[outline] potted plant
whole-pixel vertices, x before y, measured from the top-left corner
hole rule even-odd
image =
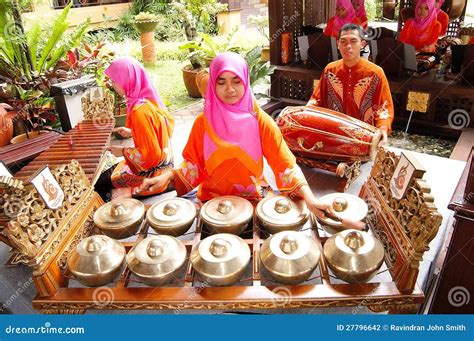
[[[206,73],[204,70],[208,67],[215,56],[226,51],[239,52],[241,49],[233,44],[233,37],[237,29],[234,29],[226,38],[222,43],[220,43],[207,34],[199,33],[199,40],[195,42],[189,42],[182,45],[179,48],[184,51],[188,51],[187,60],[190,62],[182,68],[184,82],[190,96],[196,98],[198,98],[202,96],[197,83],[197,76],[201,72],[201,80],[207,82]]]
[[[49,96],[51,85],[65,79],[67,72],[56,68],[58,62],[65,56],[68,51],[78,44],[85,33],[90,22],[89,18],[70,33],[65,33],[69,25],[66,19],[73,2],[70,2],[46,31],[37,21],[26,33],[23,28],[16,3],[2,2],[0,6],[2,10],[0,14],[0,76],[7,86],[15,89],[6,95],[2,92],[3,101],[9,104],[16,113],[16,122],[25,129],[29,137],[36,135],[28,133],[32,130],[36,131],[48,121],[53,122],[58,121],[54,108],[54,100]],[[43,38],[44,32],[51,32]]]
[[[13,124],[12,119],[16,114],[10,110],[14,109],[6,103],[0,103],[0,147],[6,146],[9,143],[13,136]]]
[[[268,98],[268,95],[260,91],[261,85],[270,84],[269,76],[275,71],[275,66],[272,65],[267,61],[262,58],[262,47],[257,46],[252,49],[246,53],[244,57],[249,67],[250,84],[257,99],[264,98]]]
[[[15,116],[18,123],[23,126],[25,133],[18,135],[11,140],[11,143],[18,143],[37,136],[47,131],[42,128],[49,124],[54,124],[57,120],[57,116],[54,109],[54,99],[50,97],[44,96],[43,92],[36,90],[24,90],[17,86],[18,95],[9,101],[12,109],[15,113]]]
[[[156,63],[156,50],[155,43],[154,32],[159,22],[157,15],[147,12],[141,12],[134,17],[135,21],[135,25],[137,29],[140,33],[140,37],[142,49],[142,54],[143,60],[145,64],[152,64]]]

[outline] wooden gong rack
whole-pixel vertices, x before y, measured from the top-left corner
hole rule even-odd
[[[191,251],[206,234],[198,218],[189,235],[180,237],[185,242],[188,258],[182,272],[173,283],[162,287],[149,287],[135,281],[129,270],[125,267],[119,279],[105,287],[96,288],[82,287],[71,277],[65,262],[70,251],[84,238],[96,232],[92,217],[95,210],[103,204],[98,195],[89,188],[39,251],[30,261],[33,271],[34,281],[38,292],[32,303],[34,308],[44,313],[83,313],[88,310],[237,310],[342,307],[346,306],[365,307],[377,312],[387,311],[398,313],[405,312],[416,313],[424,300],[424,294],[416,283],[419,264],[430,240],[435,236],[441,222],[441,217],[432,203],[429,187],[420,178],[413,178],[410,185],[410,197],[399,201],[399,214],[394,215],[394,201],[389,192],[382,190],[393,173],[399,157],[380,148],[371,174],[359,194],[369,203],[369,214],[367,222],[374,235],[381,240],[385,250],[385,263],[388,269],[384,274],[378,274],[368,283],[346,283],[336,279],[332,274],[323,256],[311,280],[301,284],[288,286],[272,282],[261,266],[259,260],[260,246],[269,235],[260,230],[255,218],[251,227],[242,236],[251,249],[252,258],[243,280],[232,286],[222,287],[207,286],[197,278],[189,262]],[[315,240],[321,252],[327,239],[313,219],[303,229],[310,227],[305,232]],[[136,241],[145,238],[150,231],[147,223],[143,222]],[[128,252],[135,242],[122,242]],[[78,166],[77,177],[85,179],[83,172]]]

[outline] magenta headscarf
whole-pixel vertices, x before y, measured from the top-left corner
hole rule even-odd
[[[142,65],[136,59],[129,57],[122,57],[113,61],[104,73],[112,80],[125,90],[127,106],[127,113],[131,112],[134,106],[144,103],[147,99],[154,102],[166,111],[166,107],[160,98]]]
[[[366,12],[365,7],[364,0],[357,0],[355,1],[359,3],[359,9],[356,11],[355,12],[357,17],[362,18],[362,17],[366,17]]]
[[[246,61],[238,54],[231,52],[225,52],[214,58],[210,66],[210,76],[207,87],[204,106],[204,114],[215,133],[221,140],[233,145],[237,145],[257,163],[262,156],[262,150],[257,119],[253,106],[253,94],[250,86],[249,71]],[[232,72],[241,79],[245,88],[245,92],[240,101],[233,105],[226,104],[218,98],[215,89],[219,75],[226,71]],[[204,156],[207,161],[216,149],[216,147],[210,137],[205,134],[204,139]]]
[[[436,0],[419,0],[416,5],[415,8],[415,15],[414,24],[415,28],[419,31],[425,31],[428,27],[433,21],[433,20],[437,20],[438,10],[436,6]],[[428,13],[427,17],[421,19],[418,15],[418,8],[425,3],[428,7]]]
[[[337,32],[341,29],[344,24],[351,23],[353,22],[356,16],[356,14],[353,6],[351,0],[337,0],[336,4],[336,8],[341,7],[346,9],[346,17],[342,18],[336,15],[334,18],[334,31]]]

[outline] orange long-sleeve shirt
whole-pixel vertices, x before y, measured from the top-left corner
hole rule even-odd
[[[216,153],[232,153],[237,157],[228,158],[217,166],[211,171],[206,168],[203,152],[204,134],[208,123],[203,113],[196,118],[188,141],[183,152],[183,162],[179,168],[174,170],[174,184],[179,196],[200,185],[197,197],[203,201],[225,195],[235,195],[252,199],[258,199],[262,197],[261,189],[266,183],[263,174],[263,157],[251,167],[248,166],[248,157],[242,153],[239,157],[234,146],[229,146],[228,150],[224,147]],[[259,129],[260,138],[264,156],[274,173],[276,185],[281,192],[296,193],[306,181],[300,169],[296,164],[295,158],[287,146],[277,125],[266,113],[257,108],[256,112]]]
[[[435,52],[436,47],[436,43],[441,33],[442,26],[438,20],[433,20],[430,26],[429,25],[425,31],[419,31],[414,25],[414,19],[412,18],[407,20],[400,34],[399,40],[403,42],[414,46],[417,51],[424,52]]]
[[[394,115],[394,107],[388,81],[382,69],[378,66],[366,60],[361,58],[358,64],[352,67],[347,67],[342,60],[335,61],[327,65],[322,74],[320,80],[313,93],[308,105],[318,106],[323,107],[337,111],[361,120],[378,128],[386,126],[389,133]]]

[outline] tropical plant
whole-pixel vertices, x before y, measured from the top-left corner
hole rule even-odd
[[[94,47],[84,42],[81,48],[75,48],[67,52],[66,57],[59,61],[55,68],[56,71],[63,70],[66,74],[66,79],[75,79],[87,74],[91,74],[95,76],[95,78],[100,80],[103,77],[102,72],[115,56],[115,53],[110,51],[104,50],[105,42],[99,42]]]
[[[179,0],[171,3],[171,9],[174,13],[176,18],[184,29],[187,40],[192,41],[196,39],[198,35],[198,32],[209,33],[207,34],[216,33],[217,29],[216,20],[217,13],[227,10],[227,4],[222,4],[214,0]]]
[[[20,87],[17,87],[17,97],[9,100],[9,104],[16,114],[16,118],[20,120],[18,121],[25,126],[26,132],[34,130],[39,130],[47,124],[54,124],[58,119],[54,109],[55,103],[53,98],[45,96],[42,91],[33,89],[25,90]]]
[[[235,45],[234,46],[233,38],[237,28],[228,35],[223,43],[219,43],[208,34],[200,33],[199,36],[199,41],[195,42],[194,41],[186,43],[180,46],[180,50],[186,51],[190,52],[186,56],[192,66],[193,69],[198,69],[208,67],[214,57],[221,53],[228,51],[240,53],[241,48]]]
[[[40,46],[41,37],[44,33],[39,23],[35,23],[28,32],[24,33],[22,25],[17,16],[18,10],[14,4],[12,7],[8,0],[0,0],[2,9],[10,10],[12,11],[3,11],[0,15],[0,75],[4,76],[11,82],[15,84],[23,84],[35,83],[35,79],[51,71],[61,58],[65,56],[68,50],[79,44],[89,25],[91,19],[88,19],[82,24],[77,27],[71,34],[67,35],[65,33],[69,25],[66,19],[73,2],[66,6],[54,22],[52,26],[51,33],[46,40],[44,45]]]
[[[66,30],[69,26],[67,18],[72,2],[64,8],[60,15],[54,20],[49,30],[44,30],[40,24],[36,22],[26,33],[24,31],[18,9],[18,1],[0,0],[0,80],[3,84],[1,94],[2,100],[11,105],[18,119],[27,129],[37,129],[46,124],[57,122],[57,117],[54,107],[54,101],[49,95],[51,85],[65,78],[64,70],[57,68],[59,61],[74,47],[79,44],[89,24],[89,19],[79,26],[71,34],[66,34]]]
[[[166,12],[168,5],[171,1],[169,0],[135,0],[130,7],[130,11],[132,15],[136,15],[140,13],[141,12],[147,12],[157,14]]]
[[[269,45],[269,39],[270,41],[269,34],[269,20],[268,16],[260,16],[250,15],[247,20],[256,27],[260,34],[264,37],[265,37]]]
[[[270,63],[262,60],[261,57],[262,47],[257,46],[252,49],[246,53],[244,57],[249,67],[250,84],[254,91],[256,97],[259,98],[264,97],[268,97],[264,94],[260,93],[256,90],[258,85],[263,84],[269,84],[270,82],[268,78],[275,70],[275,66],[270,65]]]
[[[135,16],[143,12],[151,13],[156,15],[160,14],[164,14],[169,11],[169,6],[170,0],[135,0],[130,7],[130,9],[122,14],[119,18],[119,22],[116,28],[115,33],[115,40],[120,41],[127,37],[131,39],[138,39],[140,35],[135,26]]]

